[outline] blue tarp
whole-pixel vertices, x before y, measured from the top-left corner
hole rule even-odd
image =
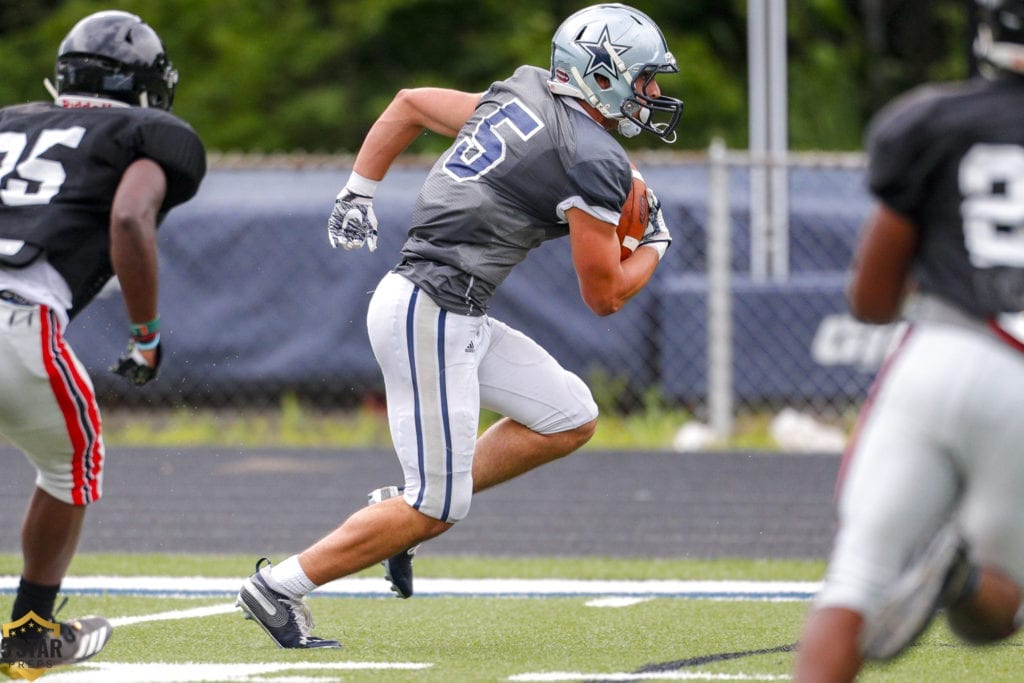
[[[324,227],[336,193],[347,177],[348,169],[244,170],[212,169],[195,199],[172,212],[161,229],[161,310],[166,357],[160,380],[138,391],[105,371],[127,341],[127,322],[119,294],[99,298],[71,324],[68,337],[107,399],[140,394],[159,403],[205,400],[231,405],[250,403],[289,389],[331,400],[380,388],[380,379],[364,327],[367,302],[378,279],[395,264],[426,167],[395,167],[381,185],[374,205],[382,230],[376,252],[331,250]],[[698,344],[705,333],[701,319],[708,173],[702,164],[655,164],[641,170],[662,201],[676,240],[650,286],[614,316],[597,319],[581,301],[566,239],[546,244],[521,264],[498,290],[490,314],[529,334],[572,370],[588,377],[597,367],[611,376],[624,377],[637,392],[660,385],[673,397],[690,399],[704,391],[699,367],[679,368],[678,343]],[[796,273],[843,272],[849,262],[855,237],[868,205],[860,172],[816,169],[791,171],[792,271]],[[732,173],[733,265],[739,275],[749,268],[746,173]],[[762,373],[742,380],[741,391],[752,397],[804,390]],[[761,306],[775,297],[835,296],[834,290],[808,292],[804,286],[783,284],[756,301]],[[767,340],[738,338],[743,357],[772,352],[773,329],[766,329]],[[810,306],[803,315],[780,323],[792,328],[815,327],[822,312]],[[682,276],[691,283],[685,291],[669,284]],[[806,371],[806,359],[798,360],[792,371]]]

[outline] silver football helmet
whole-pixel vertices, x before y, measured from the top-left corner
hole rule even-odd
[[[974,51],[979,60],[983,75],[990,76],[996,71],[1005,71],[1024,74],[1024,0],[976,0],[978,15],[978,25],[976,38],[974,44]]]
[[[675,130],[683,110],[683,102],[676,98],[648,95],[648,87],[657,74],[679,72],[676,60],[668,48],[662,32],[649,16],[631,7],[618,3],[594,5],[581,10],[568,17],[556,31],[553,37],[549,89],[554,93],[584,100],[606,118],[619,120],[619,133],[626,137],[634,137],[644,130],[652,132],[667,142],[676,140]]]

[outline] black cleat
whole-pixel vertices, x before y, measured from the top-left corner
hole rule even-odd
[[[302,599],[293,599],[270,588],[260,571],[262,567],[270,564],[268,558],[261,558],[256,564],[256,572],[244,581],[235,604],[243,611],[245,618],[253,620],[264,630],[279,647],[292,649],[331,648],[341,648],[339,641],[318,638],[310,634],[314,624],[309,608]]]
[[[385,577],[391,584],[391,589],[397,597],[405,599],[411,597],[413,593],[413,572],[412,567],[413,559],[419,547],[417,545],[392,556],[381,562],[385,572]],[[371,505],[400,495],[400,488],[393,486],[373,490],[368,496],[368,501]]]

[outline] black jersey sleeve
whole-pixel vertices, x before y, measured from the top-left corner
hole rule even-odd
[[[137,155],[141,158],[149,158],[161,165],[167,177],[167,192],[161,211],[165,212],[193,197],[197,191],[206,171],[206,160],[205,149],[199,137],[189,125],[170,114],[142,122],[137,131]]]
[[[869,158],[868,183],[870,191],[880,200],[899,212],[908,215],[913,215],[926,189],[929,176],[942,153],[941,140],[935,140],[929,122],[933,119],[937,104],[940,100],[939,94],[933,87],[925,86],[900,97],[881,110],[868,128],[867,149]]]

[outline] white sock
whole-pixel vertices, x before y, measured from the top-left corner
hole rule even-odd
[[[269,567],[269,571],[262,572],[264,578],[270,587],[293,599],[300,599],[318,587],[308,577],[299,563],[297,555],[292,555],[280,563]]]

